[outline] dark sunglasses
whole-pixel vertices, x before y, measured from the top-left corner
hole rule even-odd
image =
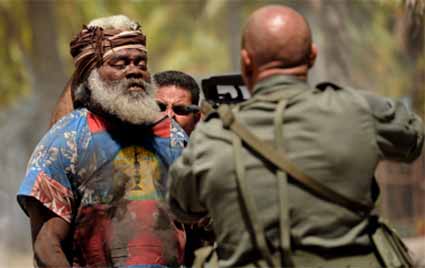
[[[196,105],[172,105],[172,109],[175,114],[180,115],[187,115],[191,113],[199,112],[200,108]],[[157,103],[161,111],[162,112],[166,111],[169,104],[158,101],[157,102]]]

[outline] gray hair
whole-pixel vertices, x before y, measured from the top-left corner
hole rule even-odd
[[[135,21],[130,20],[127,16],[123,15],[113,15],[115,16],[104,17],[98,18],[91,21],[88,25],[88,27],[96,26],[105,29],[111,29],[130,30],[138,30],[141,26]]]

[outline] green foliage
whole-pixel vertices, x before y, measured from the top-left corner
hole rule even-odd
[[[124,14],[141,23],[143,31],[148,35],[149,65],[152,72],[168,69],[177,69],[186,70],[196,76],[204,74],[210,71],[217,72],[225,72],[228,66],[227,55],[227,39],[217,27],[222,24],[219,16],[208,19],[204,15],[207,4],[215,1],[155,1],[151,0],[133,1],[117,1],[113,0],[103,1],[99,0],[93,1],[67,1],[59,2],[55,7],[57,12],[59,36],[58,44],[61,55],[69,73],[73,71],[72,60],[69,54],[69,43],[71,38],[80,31],[82,24],[87,24],[92,18],[120,14]],[[217,62],[217,58],[224,59]]]
[[[369,24],[354,40],[353,48],[354,54],[353,58],[357,60],[356,64],[359,66],[368,66],[368,68],[358,68],[359,76],[364,78],[369,77],[371,87],[382,94],[395,97],[400,97],[406,94],[406,80],[410,70],[403,63],[403,53],[399,42],[395,37],[394,28],[394,24],[397,18],[396,12],[399,11],[400,6],[389,2],[380,1],[373,4],[369,3],[365,4],[371,6],[375,9],[373,16]]]
[[[113,0],[78,0],[74,1],[54,1],[54,10],[57,23],[45,31],[54,30],[58,31],[58,40],[54,40],[45,47],[58,46],[61,59],[69,75],[73,69],[72,59],[69,54],[69,42],[81,28],[82,24],[87,24],[92,18],[117,14],[124,14],[140,22],[148,37],[149,65],[152,72],[168,69],[177,69],[186,71],[198,77],[218,73],[228,72],[232,70],[231,53],[235,54],[235,49],[231,50],[231,43],[235,44],[235,34],[230,32],[230,23],[242,23],[253,9],[265,4],[276,3],[276,1],[246,1],[204,0],[200,1],[184,0],[131,0],[127,1]],[[404,1],[381,1],[334,2],[336,4],[349,5],[354,11],[346,18],[341,18],[349,26],[347,33],[350,45],[347,49],[351,54],[353,61],[350,66],[354,81],[361,81],[383,94],[396,97],[409,95],[414,87],[412,77],[424,72],[424,58],[416,60],[409,58],[400,40],[400,23],[403,19]],[[16,99],[29,93],[30,86],[31,68],[38,68],[27,63],[28,56],[31,51],[31,36],[35,34],[28,22],[24,1],[2,0],[0,6],[0,37],[4,42],[5,49],[0,50],[0,67],[2,71],[0,82],[0,108]],[[288,3],[292,6],[313,10],[319,8],[324,2],[301,1]],[[315,32],[316,39],[323,39],[325,28],[320,32]],[[239,20],[229,21],[230,16],[238,16]],[[239,8],[234,8],[234,3],[239,3]],[[338,64],[329,59],[332,64]]]
[[[0,50],[0,70],[2,70],[2,76],[0,80],[0,108],[10,103],[15,99],[23,96],[28,93],[29,89],[28,80],[28,74],[25,70],[25,60],[24,50],[29,47],[30,33],[27,29],[27,22],[24,15],[23,5],[10,1],[0,1],[0,40],[3,40],[3,49]]]
[[[381,94],[397,98],[408,96],[416,100],[413,107],[418,113],[423,114],[424,99],[420,92],[423,91],[425,78],[420,81],[416,78],[419,76],[425,77],[425,72],[424,63],[425,59],[423,46],[422,42],[422,57],[412,57],[407,44],[410,32],[406,32],[406,9],[403,4],[403,1],[377,1],[375,2],[363,2],[363,8],[372,11],[369,23],[359,31],[353,40],[352,49],[356,67],[354,73],[363,81],[368,81],[373,89]],[[423,90],[418,90],[419,86]]]

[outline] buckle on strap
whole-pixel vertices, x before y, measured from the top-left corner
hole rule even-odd
[[[226,129],[229,129],[234,121],[234,116],[230,106],[228,105],[222,105],[218,108],[218,112],[221,119],[223,123],[223,127]]]

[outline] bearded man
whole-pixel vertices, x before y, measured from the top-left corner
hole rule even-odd
[[[200,90],[198,85],[193,77],[186,73],[179,71],[169,70],[157,73],[153,75],[153,80],[156,87],[156,95],[155,97],[160,108],[163,113],[176,121],[185,131],[189,136],[200,119],[201,115],[198,107]],[[66,86],[52,114],[50,125],[51,126],[55,123],[62,117],[74,109],[71,94],[71,79]]]
[[[184,231],[176,225],[168,212],[167,206],[162,202],[167,178],[168,167],[181,152],[186,135],[176,122],[162,114],[154,98],[155,93],[149,82],[150,76],[147,67],[146,38],[138,24],[122,15],[93,20],[88,26],[83,28],[70,45],[76,68],[72,79],[71,88],[74,110],[54,124],[37,146],[29,162],[26,174],[18,193],[18,202],[30,218],[35,260],[39,267],[107,267],[176,267],[182,263],[185,240]]]

